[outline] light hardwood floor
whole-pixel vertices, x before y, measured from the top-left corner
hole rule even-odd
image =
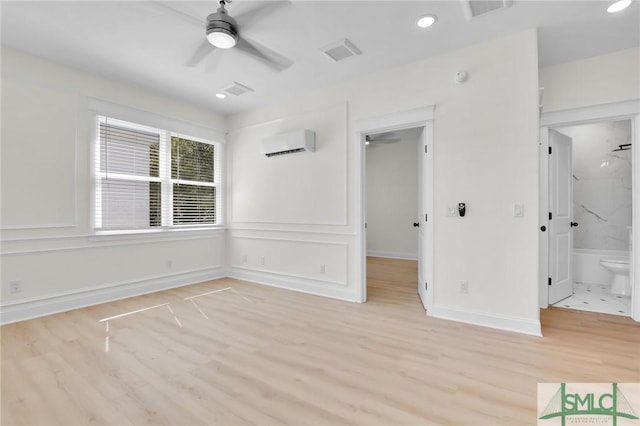
[[[538,382],[640,382],[640,326],[628,318],[550,308],[542,312],[544,338],[515,334],[426,317],[415,290],[416,262],[369,258],[368,303],[354,304],[229,279],[219,280],[64,313],[2,327],[1,425],[35,425],[140,424],[193,425],[280,424],[303,425],[418,425],[441,424],[468,425],[523,425],[536,423],[536,387]],[[105,318],[165,303],[171,304],[111,320],[107,331]],[[231,289],[196,297],[192,301],[183,299],[227,287]]]

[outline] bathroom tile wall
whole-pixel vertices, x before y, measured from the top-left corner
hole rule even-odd
[[[574,248],[585,249],[628,250],[629,244],[627,227],[631,226],[632,210],[632,197],[631,150],[611,152],[620,145],[631,143],[631,120],[625,120],[566,127],[558,130],[573,139],[574,219],[580,225],[574,229]]]

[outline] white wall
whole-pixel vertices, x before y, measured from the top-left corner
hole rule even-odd
[[[5,322],[126,296],[203,280],[224,275],[224,231],[186,232],[159,235],[115,236],[108,237],[92,235],[90,220],[90,132],[89,103],[95,98],[198,126],[225,130],[225,120],[205,110],[153,94],[135,87],[114,82],[3,47],[2,52],[2,279],[2,318]],[[18,280],[22,287],[21,293],[10,293],[10,284]]]
[[[347,178],[347,108],[345,103],[338,101],[328,105],[306,105],[274,120],[270,119],[247,124],[238,124],[228,136],[234,151],[228,155],[228,227],[234,231],[228,232],[228,260],[232,271],[232,276],[349,300],[355,300],[348,292],[350,263],[354,258],[347,237],[331,230],[347,226],[348,217]],[[261,152],[260,143],[264,137],[302,128],[310,129],[316,132],[316,152],[266,158]]]
[[[407,259],[418,259],[418,229],[413,227],[413,223],[418,221],[418,169],[417,148],[418,136],[414,133],[403,136],[400,142],[389,144],[370,144],[366,149],[366,189],[367,255]],[[404,134],[397,132],[393,136]]]
[[[538,168],[537,51],[536,32],[531,30],[371,75],[271,106],[230,117],[229,171],[229,196],[231,200],[229,238],[233,276],[349,300],[360,300],[364,250],[359,241],[364,228],[359,204],[361,187],[357,152],[361,146],[352,126],[358,120],[429,105],[436,105],[434,120],[435,196],[435,271],[433,315],[532,333],[540,332],[537,298],[538,243],[537,238]],[[318,131],[318,153],[273,159],[259,157],[259,138],[302,125]],[[466,218],[445,218],[445,206],[465,201],[469,210]],[[471,75],[466,84],[456,84],[454,74],[464,68]],[[525,204],[525,218],[513,218],[512,203]],[[342,249],[346,254],[346,266],[331,259]],[[469,281],[469,294],[459,293],[459,281]],[[281,250],[288,245],[307,247],[304,252]],[[283,199],[283,195],[303,205],[269,201]],[[256,170],[250,183],[245,181],[246,170]],[[338,270],[338,278],[328,278],[328,271]],[[311,169],[322,169],[324,173],[299,173]],[[260,200],[255,204],[241,204],[242,200]],[[275,217],[288,219],[276,224]],[[246,243],[260,240],[260,246]],[[271,262],[278,266],[266,271]]]
[[[544,87],[543,106],[543,112],[556,111],[623,101],[635,99],[640,99],[640,49],[634,48],[608,54],[543,68],[540,71],[540,86]]]

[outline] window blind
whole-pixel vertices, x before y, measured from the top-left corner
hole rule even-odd
[[[171,171],[173,202],[173,225],[202,224],[214,224],[216,220],[216,194],[215,181],[216,165],[215,146],[211,144],[193,140],[174,134],[171,139]]]
[[[96,228],[104,230],[131,229],[142,229],[162,226],[161,218],[162,198],[160,172],[160,150],[164,132],[115,119],[99,116],[97,120],[97,157]]]

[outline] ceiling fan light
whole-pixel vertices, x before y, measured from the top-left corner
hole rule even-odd
[[[621,0],[612,4],[607,8],[607,12],[610,13],[615,13],[623,10],[630,6],[632,2],[631,0]]]
[[[215,29],[208,32],[207,36],[207,40],[214,46],[218,48],[225,49],[233,48],[236,44],[236,37],[235,37],[224,29]]]
[[[431,26],[436,23],[437,19],[438,18],[434,15],[426,15],[422,17],[421,17],[417,22],[418,27],[422,28],[426,28]]]

